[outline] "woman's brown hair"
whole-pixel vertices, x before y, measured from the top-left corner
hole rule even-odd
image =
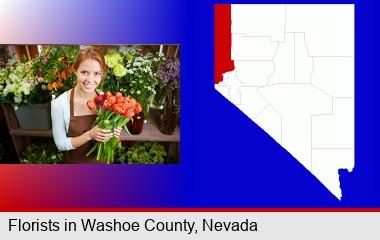
[[[99,62],[99,63],[101,67],[101,75],[103,80],[104,76],[104,75],[107,69],[107,64],[106,66],[104,56],[99,49],[92,46],[86,46],[82,48],[78,52],[74,66],[75,71],[77,71],[79,67],[79,66],[84,60],[89,59],[93,59]]]

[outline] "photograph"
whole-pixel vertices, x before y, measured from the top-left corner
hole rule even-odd
[[[180,45],[48,45],[0,45],[0,96],[1,110],[0,121],[2,137],[0,143],[0,163],[43,164],[59,164],[63,163],[84,164],[152,164],[179,163],[180,132],[179,128],[180,114]]]

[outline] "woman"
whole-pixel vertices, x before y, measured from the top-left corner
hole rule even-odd
[[[119,138],[121,132],[121,128],[114,129],[113,133],[109,130],[101,129],[96,126],[92,128],[91,127],[96,118],[96,112],[87,108],[87,101],[92,100],[101,93],[96,89],[104,77],[106,69],[104,57],[99,49],[89,46],[83,48],[79,51],[74,65],[75,73],[77,77],[77,83],[75,87],[62,94],[52,102],[51,110],[53,137],[58,149],[62,151],[68,151],[66,163],[101,163],[96,158],[96,153],[86,156],[92,147],[91,141],[106,142],[113,136]]]

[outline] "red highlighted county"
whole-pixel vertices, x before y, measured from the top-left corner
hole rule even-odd
[[[232,23],[231,16],[231,4],[216,4],[215,7],[215,77],[215,85],[224,80],[223,79],[223,74],[227,72],[233,71],[235,68],[234,63],[231,59],[231,49],[232,43],[231,24]]]

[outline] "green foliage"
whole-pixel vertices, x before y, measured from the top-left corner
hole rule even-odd
[[[116,155],[120,158],[120,161],[125,163],[132,164],[163,164],[166,156],[167,156],[167,152],[165,150],[163,146],[155,142],[137,142],[132,146],[128,148],[123,147],[119,148]]]
[[[51,142],[41,143],[34,143],[29,145],[23,153],[21,158],[20,159],[20,163],[25,164],[60,164],[65,162],[66,154],[63,152],[58,151],[58,150],[54,143],[50,141]]]

